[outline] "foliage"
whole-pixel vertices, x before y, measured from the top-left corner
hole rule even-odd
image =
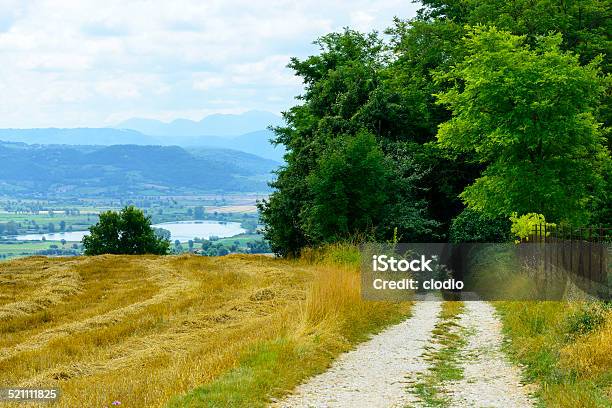
[[[169,241],[171,238],[171,233],[169,230],[162,228],[153,228],[156,236],[162,239],[167,240]]]
[[[391,112],[398,105],[394,95],[384,83],[386,57],[381,39],[375,34],[365,35],[348,29],[343,32],[330,34],[317,40],[321,53],[302,60],[292,59],[290,66],[305,83],[305,94],[300,97],[301,103],[283,114],[288,126],[275,128],[278,143],[286,145],[286,167],[281,168],[276,181],[270,184],[275,190],[271,196],[260,204],[261,219],[265,225],[264,235],[270,242],[273,251],[282,255],[295,255],[306,245],[315,245],[340,239],[354,233],[369,235],[375,229],[377,233],[391,235],[394,227],[398,227],[402,236],[409,238],[424,225],[429,232],[434,224],[428,220],[423,200],[415,194],[414,174],[419,176],[423,171],[415,167],[407,168],[406,164],[394,159],[394,153],[403,154],[406,149],[395,144],[396,132],[403,131],[394,122]],[[341,202],[348,197],[346,187],[351,184],[351,194],[367,201],[367,193],[372,193],[372,187],[362,175],[351,181],[347,177],[333,187],[328,170],[341,168],[355,172],[359,166],[356,155],[374,151],[381,163],[378,170],[370,167],[378,181],[387,180],[392,171],[398,179],[397,183],[384,182],[393,190],[375,194],[386,195],[390,211],[395,214],[392,221],[398,225],[382,224],[381,209],[385,204],[361,203],[353,206]],[[336,204],[341,204],[343,213],[337,223],[317,223],[314,213],[321,214],[325,205],[321,194],[335,187],[345,190],[337,197]],[[351,148],[348,141],[355,137],[364,146],[366,133],[370,134],[367,143],[380,146],[373,149]],[[388,161],[384,156],[388,157],[393,166],[382,163]],[[329,237],[324,234],[337,227]]]
[[[283,114],[287,125],[275,128],[276,142],[286,147],[286,166],[278,172],[270,199],[259,204],[265,237],[278,255],[296,255],[304,247],[343,239],[356,221],[359,236],[390,241],[395,227],[401,240],[439,241],[449,238],[503,240],[503,226],[511,212],[539,212],[554,221],[608,223],[610,214],[609,183],[612,173],[606,139],[610,114],[604,89],[610,84],[601,75],[609,72],[610,21],[605,0],[557,2],[542,0],[505,2],[497,0],[425,0],[417,18],[407,20],[396,19],[387,32],[386,43],[377,33],[363,34],[349,29],[323,36],[315,42],[321,51],[302,60],[293,58],[289,66],[305,83],[305,92],[299,97],[300,103]],[[335,163],[336,170],[345,169],[335,151],[361,132],[373,134],[394,175],[388,194],[387,216],[376,223],[378,207],[369,207],[352,213],[348,219],[333,220],[315,201],[321,163]],[[494,220],[500,234],[495,234],[483,217],[480,232],[474,212],[459,217],[465,206]],[[327,227],[321,228],[314,214],[320,214]],[[372,226],[360,225],[363,219],[371,219]],[[342,199],[333,201],[342,208],[347,208]],[[473,231],[460,232],[460,223]],[[331,183],[323,189],[330,192]]]
[[[441,146],[458,154],[464,153],[473,154],[476,161],[488,165],[481,176],[460,195],[469,207],[492,216],[510,215],[514,210],[523,213],[537,211],[554,220],[565,220],[578,224],[587,222],[589,215],[587,204],[602,188],[601,164],[610,161],[609,154],[602,143],[601,130],[594,118],[593,111],[605,89],[598,65],[599,59],[585,66],[580,65],[577,56],[559,50],[561,37],[557,35],[541,38],[535,50],[526,46],[524,38],[492,28],[476,27],[465,39],[467,57],[447,73],[439,75],[438,81],[450,81],[453,87],[437,96],[439,102],[452,110],[453,118],[441,125],[437,136]]]
[[[196,220],[200,220],[205,219],[205,212],[204,207],[200,206],[196,206],[193,211],[193,218]]]
[[[519,216],[514,211],[509,219],[511,223],[511,233],[520,241],[525,240],[529,240],[529,237],[534,234],[535,228],[541,226],[554,227],[555,223],[547,223],[543,214],[530,213]]]
[[[479,242],[483,243],[502,242],[506,242],[510,240],[510,233],[511,223],[507,218],[503,217],[492,218],[480,212],[469,209],[466,209],[453,220],[449,233],[449,241],[454,243],[469,242]]]
[[[585,64],[591,61],[599,55],[605,55],[604,70],[610,72],[610,58],[607,54],[610,48],[610,33],[612,24],[609,17],[609,3],[604,0],[573,0],[560,2],[553,0],[519,0],[510,2],[501,0],[422,0],[423,8],[420,13],[422,21],[441,21],[463,26],[489,25],[520,35],[524,35],[530,45],[536,44],[538,37],[554,32],[560,33],[563,40],[561,44],[562,49],[572,51],[580,55],[581,62]]]
[[[119,212],[109,211],[101,213],[97,224],[89,228],[90,235],[83,237],[84,254],[89,255],[112,254],[157,254],[162,255],[168,252],[170,244],[168,239],[158,236],[151,226],[150,216],[145,216],[143,211],[133,206],[127,206]]]
[[[361,232],[373,230],[383,218],[388,202],[392,174],[384,155],[373,136],[367,133],[361,133],[354,137],[337,138],[329,147],[329,153],[323,156],[315,169],[308,177],[308,186],[312,195],[312,203],[302,212],[303,226],[306,235],[312,242],[334,242]]]
[[[606,317],[611,307],[602,302],[589,302],[575,307],[570,314],[567,315],[565,319],[565,332],[568,339],[574,339],[579,336],[583,336],[596,330],[606,322]]]

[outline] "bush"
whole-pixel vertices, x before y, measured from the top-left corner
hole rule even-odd
[[[601,302],[594,302],[592,303],[585,303],[568,315],[565,321],[565,332],[568,339],[573,339],[580,336],[585,335],[595,330],[605,322],[606,318],[606,313],[608,306]]]
[[[466,209],[456,217],[452,221],[449,233],[449,240],[454,243],[467,242],[508,242],[510,239],[510,231],[511,223],[507,218],[503,217],[492,218],[480,212],[470,209]]]
[[[555,224],[546,222],[544,215],[535,213],[531,213],[525,214],[519,217],[515,211],[511,216],[510,220],[512,224],[511,229],[512,234],[519,240],[526,239],[524,240],[529,240],[529,236],[533,233],[536,226],[543,225],[547,227],[554,227]]]

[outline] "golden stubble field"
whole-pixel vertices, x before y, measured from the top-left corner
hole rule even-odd
[[[318,343],[328,334],[334,345],[321,362],[322,367],[336,354],[346,349],[339,326],[343,315],[365,320],[377,316],[380,322],[408,312],[409,305],[365,304],[359,297],[359,279],[357,271],[350,267],[331,266],[313,262],[283,260],[262,256],[237,255],[217,258],[194,256],[106,256],[62,258],[35,257],[0,263],[0,387],[60,387],[62,394],[58,407],[107,407],[117,399],[125,407],[164,407],[171,398],[208,383],[239,364],[241,355],[263,341],[285,338],[316,338]]]

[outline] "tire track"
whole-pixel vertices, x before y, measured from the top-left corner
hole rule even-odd
[[[492,305],[483,301],[466,301],[465,306],[465,312],[458,323],[465,328],[468,334],[466,347],[461,351],[463,374],[463,379],[448,384],[445,388],[450,398],[450,407],[456,408],[471,407],[527,408],[535,406],[526,388],[521,382],[520,369],[510,363],[502,351],[503,339],[501,324]]]
[[[295,393],[284,400],[272,405],[279,408],[308,407],[365,407],[402,407],[416,402],[416,397],[407,391],[407,383],[417,373],[427,369],[427,363],[423,357],[425,347],[430,344],[432,334],[440,309],[440,301],[428,301],[416,302],[413,307],[412,316],[401,323],[391,327],[376,335],[366,342],[359,345],[353,350],[339,357],[329,370],[312,378],[306,383],[298,387]]]

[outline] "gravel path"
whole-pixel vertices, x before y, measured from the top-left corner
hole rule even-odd
[[[461,352],[461,359],[464,371],[464,378],[445,387],[451,400],[451,407],[484,407],[517,408],[530,407],[534,405],[525,387],[520,383],[520,369],[509,362],[501,349],[503,339],[501,329],[501,323],[495,314],[495,309],[489,303],[481,301],[466,301],[465,306],[465,311],[458,323],[468,331],[467,345]]]
[[[410,392],[409,383],[420,373],[425,373],[430,365],[425,358],[425,351],[437,347],[432,341],[432,331],[438,319],[441,301],[423,301],[415,303],[412,317],[399,324],[389,328],[341,356],[326,372],[314,377],[297,388],[294,393],[285,399],[272,405],[276,408],[331,408],[338,407],[355,408],[420,407],[424,404]],[[530,408],[534,406],[527,389],[520,381],[520,369],[512,365],[501,350],[503,339],[500,322],[493,307],[489,303],[480,301],[466,301],[464,312],[458,322],[467,334],[467,344],[460,352],[459,360],[463,369],[464,379],[440,385],[452,408],[478,407],[497,408]]]
[[[407,379],[427,368],[427,363],[422,357],[425,347],[430,344],[431,336],[440,308],[440,301],[423,301],[414,303],[412,317],[397,325],[391,327],[358,346],[353,350],[340,356],[328,371],[312,378],[306,383],[298,387],[292,396],[272,406],[279,407],[313,407],[320,408],[345,407],[356,408],[401,407],[410,406],[417,401],[407,390]]]

